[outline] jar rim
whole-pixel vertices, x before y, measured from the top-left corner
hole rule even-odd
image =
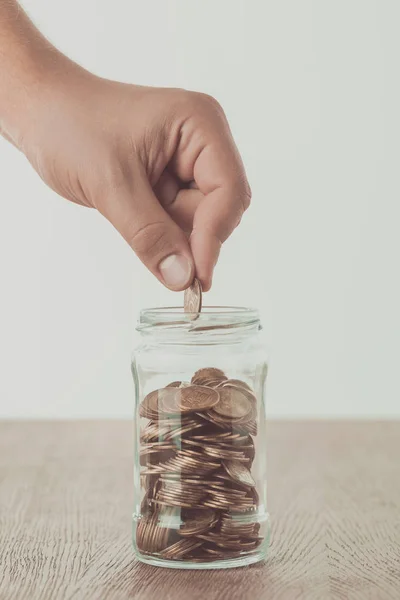
[[[171,307],[145,308],[140,313],[137,329],[140,331],[155,327],[164,329],[177,328],[189,329],[191,331],[205,331],[209,329],[228,329],[250,325],[254,325],[259,323],[259,312],[257,309],[238,306],[203,306],[201,313],[185,313],[182,306],[178,307]]]

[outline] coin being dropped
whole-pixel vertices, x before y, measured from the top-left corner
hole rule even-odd
[[[204,410],[207,410],[217,405],[220,399],[218,391],[202,386],[192,385],[181,389],[177,402],[182,412],[200,412]]]
[[[255,487],[256,484],[248,468],[242,463],[238,461],[232,460],[223,460],[222,463],[228,474],[236,481],[250,487]]]
[[[192,314],[192,319],[196,319],[201,310],[202,306],[202,289],[200,281],[195,277],[190,287],[185,290],[184,295],[184,312]]]

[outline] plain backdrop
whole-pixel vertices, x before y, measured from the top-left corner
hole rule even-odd
[[[253,204],[236,232],[224,247],[207,304],[256,305],[261,311],[271,357],[268,406],[270,416],[400,416],[400,294],[399,271],[400,245],[400,126],[399,111],[400,3],[395,0],[278,1],[254,0],[84,0],[24,0],[23,5],[48,38],[72,58],[102,76],[146,85],[183,87],[214,94],[225,108],[253,189]],[[0,322],[0,417],[130,417],[134,405],[129,356],[137,340],[135,322],[141,307],[180,304],[183,297],[165,289],[146,270],[110,225],[93,211],[72,205],[48,190],[21,154],[1,139],[0,144],[0,265],[1,271]]]

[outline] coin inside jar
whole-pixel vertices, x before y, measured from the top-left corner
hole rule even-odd
[[[200,511],[198,510],[191,514],[189,514],[184,523],[179,530],[179,534],[184,537],[195,535],[206,532],[215,525],[218,520],[217,512],[213,510],[208,510]]]
[[[180,408],[184,412],[196,412],[209,409],[215,406],[220,400],[219,392],[211,388],[196,385],[192,385],[181,389],[177,402]]]
[[[223,460],[222,463],[226,470],[229,475],[235,480],[248,486],[252,487],[256,485],[254,480],[248,468],[240,462],[233,460]]]
[[[150,421],[142,427],[140,434],[140,479],[143,492],[141,504],[141,518],[136,531],[137,546],[143,554],[155,555],[166,561],[205,562],[225,560],[253,552],[263,539],[259,534],[259,525],[256,521],[259,498],[251,471],[256,451],[252,436],[257,434],[257,402],[251,387],[238,379],[229,379],[223,370],[215,367],[206,367],[197,370],[191,377],[179,370],[175,372],[176,380],[146,395],[140,406],[140,415]],[[172,515],[174,520],[160,520],[163,514]]]
[[[202,368],[195,372],[192,378],[191,383],[201,385],[206,382],[213,382],[222,383],[223,381],[228,379],[223,371],[220,369],[212,367],[207,368]]]
[[[170,383],[165,387],[167,388],[171,387],[175,388],[179,388],[182,384],[182,382],[180,381],[174,381]]]
[[[219,389],[219,402],[214,407],[215,412],[224,417],[237,418],[241,418],[250,413],[252,407],[250,402],[244,394],[238,388],[225,388],[223,387]]]
[[[178,404],[178,400],[181,390],[180,388],[172,387],[169,387],[158,390],[159,396],[159,411],[165,414],[172,414],[181,412]]]

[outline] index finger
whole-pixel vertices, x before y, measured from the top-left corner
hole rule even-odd
[[[213,139],[206,145],[199,155],[194,166],[194,179],[204,198],[200,203],[194,215],[193,228],[190,240],[191,247],[196,267],[196,272],[206,292],[211,286],[213,270],[217,261],[222,243],[227,239],[240,222],[243,214],[250,204],[251,193],[241,158],[229,133]]]

